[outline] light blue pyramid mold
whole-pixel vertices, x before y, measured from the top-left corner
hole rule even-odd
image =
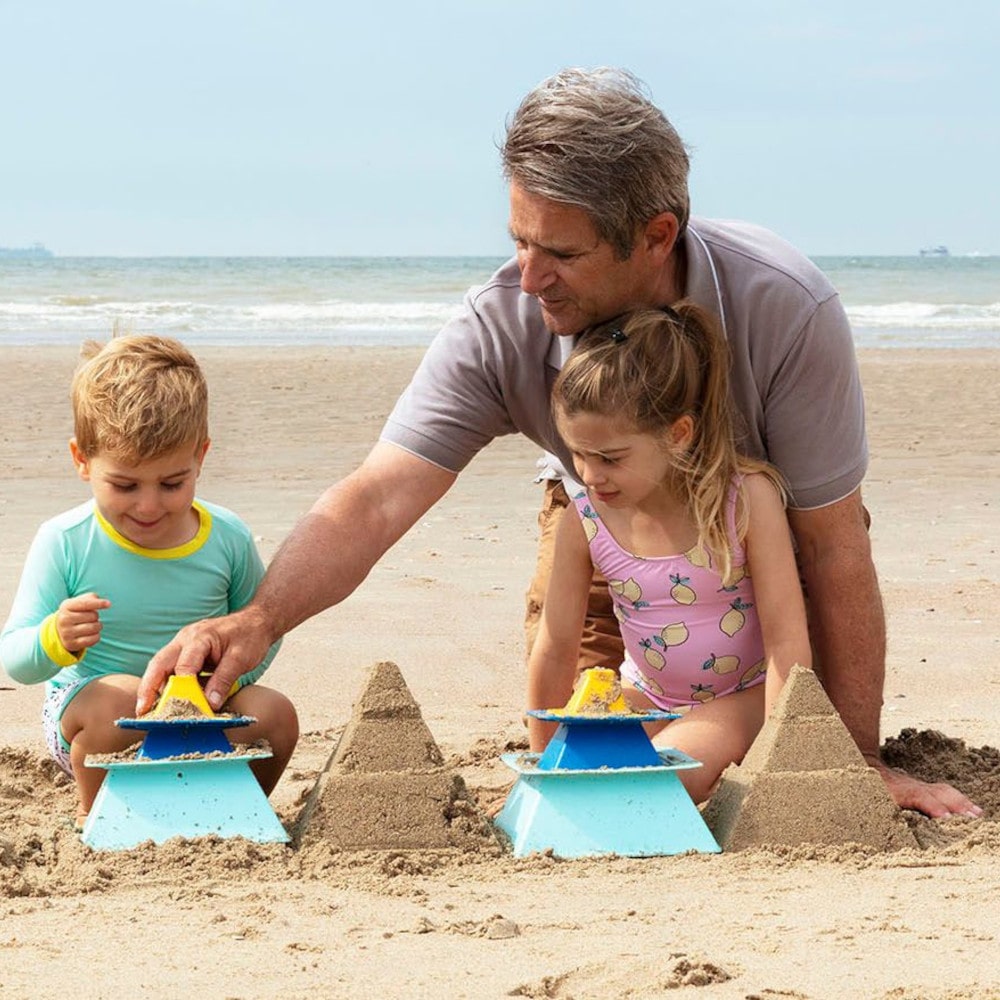
[[[548,850],[558,857],[573,858],[612,854],[631,857],[671,855],[687,852],[717,853],[721,850],[680,780],[678,771],[701,766],[699,762],[676,750],[654,748],[641,723],[677,716],[661,712],[632,715],[573,716],[537,711],[530,714],[561,724],[543,754],[525,753],[502,755],[501,759],[519,775],[495,824],[509,837],[515,857]]]
[[[286,842],[290,839],[249,767],[249,762],[271,755],[263,752],[236,755],[221,729],[250,724],[251,718],[208,717],[199,719],[154,719],[118,720],[119,727],[146,730],[148,734],[134,759],[87,765],[108,770],[82,831],[82,842],[95,849],[125,850],[149,840],[159,844],[175,836],[190,839],[212,835],[227,838],[239,836],[259,842]],[[216,752],[217,756],[196,756]]]

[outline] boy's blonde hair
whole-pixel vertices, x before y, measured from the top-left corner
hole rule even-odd
[[[733,571],[727,524],[727,506],[734,479],[745,473],[761,472],[770,477],[784,500],[785,492],[779,472],[774,467],[740,454],[736,445],[735,415],[729,395],[729,350],[713,316],[690,301],[684,301],[664,310],[640,310],[586,331],[561,370],[553,389],[553,407],[556,415],[593,414],[624,420],[639,432],[657,435],[666,432],[680,417],[689,416],[694,424],[694,437],[685,455],[674,456],[680,489],[696,521],[700,542],[713,556],[724,582],[728,584]],[[737,532],[742,539],[747,525],[745,502],[737,503]]]
[[[74,432],[79,450],[88,457],[104,454],[135,464],[162,456],[189,443],[196,447],[208,440],[208,395],[206,379],[193,355],[178,340],[150,335],[115,336],[107,344],[87,340],[81,350],[82,361],[72,380],[71,395],[74,417]]]

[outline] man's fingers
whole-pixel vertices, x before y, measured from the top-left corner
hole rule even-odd
[[[174,656],[172,673],[179,675],[197,675],[207,666],[213,666],[218,658],[216,645],[211,633],[201,632],[186,635],[184,631],[165,649],[179,648]]]
[[[944,782],[930,783],[922,781],[906,773],[883,765],[878,768],[894,801],[900,808],[916,810],[934,819],[938,819],[953,815],[979,818],[984,811],[957,789]]]
[[[162,688],[168,676],[172,675],[177,653],[175,641],[157,652],[149,662],[139,684],[137,692],[136,711],[136,716],[145,715],[153,706],[159,692]]]
[[[151,708],[158,693],[170,675],[197,675],[205,671],[212,673],[203,687],[212,709],[219,709],[227,699],[233,683],[244,673],[262,660],[267,651],[266,645],[258,654],[257,649],[267,639],[257,634],[260,629],[247,628],[244,620],[234,615],[197,622],[183,628],[170,643],[152,657],[140,682],[137,698],[137,712],[141,714]]]
[[[230,690],[235,681],[240,677],[243,672],[233,661],[230,657],[224,655],[205,684],[204,689],[206,697],[213,710],[218,710],[228,698]]]
[[[146,714],[154,705],[157,697],[171,675],[197,675],[210,656],[211,645],[203,640],[183,641],[179,636],[155,654],[148,664],[139,684],[137,692],[136,713],[139,716]]]
[[[966,796],[958,790],[945,782],[930,784],[922,784],[923,793],[923,801],[935,805],[940,811],[938,816],[951,815],[966,816],[972,818],[977,818],[982,815],[982,809]]]

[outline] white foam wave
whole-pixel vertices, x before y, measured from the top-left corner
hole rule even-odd
[[[367,302],[329,300],[307,303],[285,302],[234,304],[168,300],[133,302],[96,297],[74,296],[39,302],[0,302],[0,333],[39,333],[62,331],[71,334],[106,334],[117,322],[131,329],[148,328],[167,334],[180,331],[205,334],[268,333],[276,336],[357,330],[382,331],[435,332],[457,313],[458,306],[451,302]]]
[[[1000,330],[1000,303],[978,304],[955,303],[951,304],[940,304],[914,301],[872,305],[853,306],[849,304],[845,307],[852,325],[858,327],[952,329]]]
[[[194,289],[173,299],[151,295],[146,300],[130,301],[121,294],[59,294],[0,301],[0,343],[73,343],[87,337],[106,337],[116,325],[128,330],[156,332],[202,343],[341,344],[424,344],[461,309],[458,300],[437,295],[411,296],[404,301],[364,301],[343,297],[293,299],[286,288],[278,295],[264,287],[254,296],[245,285],[209,293],[211,297],[200,300]],[[1000,303],[935,303],[912,300],[870,305],[845,304],[859,346],[1000,346]]]

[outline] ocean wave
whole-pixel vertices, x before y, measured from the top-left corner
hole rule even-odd
[[[97,296],[62,296],[43,302],[0,302],[0,335],[63,332],[70,334],[106,334],[117,324],[128,329],[148,329],[165,334],[182,332],[208,334],[258,334],[335,333],[355,330],[382,331],[435,332],[457,313],[459,306],[453,302],[362,302],[336,299],[307,303],[285,302],[264,302],[233,304],[186,301],[154,301],[132,302]]]
[[[919,329],[951,329],[1000,330],[1000,303],[978,304],[953,303],[945,304],[911,301],[872,305],[854,306],[847,304],[845,308],[852,325],[856,327],[885,328],[909,327]]]
[[[461,309],[460,296],[429,291],[425,280],[394,298],[385,288],[359,290],[356,299],[338,288],[334,294],[307,284],[293,292],[289,284],[257,286],[245,275],[238,282],[209,284],[196,289],[191,283],[166,295],[147,287],[131,301],[122,285],[85,294],[51,289],[24,290],[6,302],[0,291],[0,344],[75,343],[90,337],[105,338],[116,327],[128,331],[154,332],[204,344],[258,343],[262,344],[425,345]],[[867,304],[845,304],[858,346],[1000,346],[1000,302],[931,302],[914,299]],[[982,285],[969,298],[993,296],[995,286]]]

